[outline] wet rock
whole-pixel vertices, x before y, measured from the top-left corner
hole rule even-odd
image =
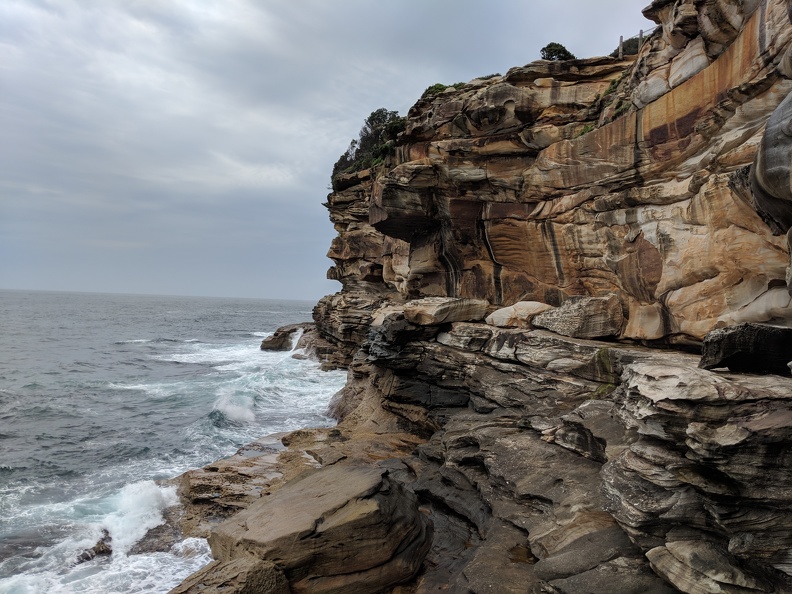
[[[163,523],[149,530],[144,537],[132,546],[128,553],[131,555],[170,551],[172,546],[184,538],[179,525],[180,518],[182,511],[179,507],[175,506],[163,510]]]
[[[84,550],[77,558],[76,563],[81,563],[92,560],[98,556],[108,556],[112,554],[112,538],[107,529],[102,529],[102,535],[95,545],[89,549]]]
[[[407,580],[416,574],[431,543],[431,529],[425,516],[419,512],[416,497],[388,478],[384,470],[336,464],[289,483],[272,495],[256,502],[214,530],[209,539],[213,554],[221,562],[250,556],[272,561],[284,571],[293,592],[375,592]]]
[[[771,373],[790,375],[789,363],[792,359],[792,328],[788,328],[752,323],[745,323],[714,330],[707,334],[702,345],[702,357],[699,366],[705,369],[713,369],[726,367],[732,371],[750,373]]]
[[[290,594],[289,584],[282,572],[274,562],[247,557],[243,557],[227,561],[215,561],[190,576],[177,587],[171,590],[168,594]]]
[[[312,323],[303,323],[284,326],[277,329],[272,336],[265,338],[260,345],[261,350],[268,350],[287,351],[292,349],[295,334],[302,334],[306,329],[314,327]]]

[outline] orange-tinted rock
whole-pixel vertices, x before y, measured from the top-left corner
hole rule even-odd
[[[573,297],[619,294],[626,317],[623,338],[696,344],[714,327],[746,321],[792,324],[792,314],[772,291],[785,282],[789,248],[757,214],[746,171],[760,146],[764,124],[792,87],[783,75],[792,40],[785,2],[695,2],[654,2],[646,12],[664,25],[648,38],[637,57],[621,62],[607,57],[556,63],[538,62],[416,102],[394,154],[379,168],[339,180],[341,189],[328,198],[339,235],[329,253],[336,263],[332,274],[350,291],[363,291],[396,301],[428,296],[483,299],[496,306],[509,306],[520,301],[537,301],[557,306]]]

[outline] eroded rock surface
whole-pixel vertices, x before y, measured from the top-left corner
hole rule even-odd
[[[376,168],[337,175],[327,205],[338,234],[327,255],[335,262],[327,276],[342,282],[342,292],[323,298],[314,309],[315,330],[306,341],[326,367],[348,367],[349,383],[330,403],[338,427],[289,433],[272,452],[238,456],[182,478],[185,531],[209,535],[218,563],[210,572],[230,570],[236,589],[247,587],[237,577],[267,558],[294,591],[596,593],[665,592],[792,593],[792,377],[752,374],[744,362],[770,360],[744,329],[792,326],[788,228],[787,96],[792,88],[792,28],[784,0],[654,0],[644,13],[658,25],[635,58],[537,62],[417,101],[391,154]]]
[[[292,592],[362,593],[379,591],[409,579],[416,574],[431,543],[431,526],[425,516],[419,511],[415,495],[390,480],[385,470],[338,464],[309,474],[304,478],[291,481],[271,496],[261,499],[216,528],[209,539],[213,554],[220,561],[250,558],[272,560],[286,575]]]
[[[734,326],[714,330],[707,335],[703,343],[700,366],[706,369],[712,369],[726,367],[731,370],[744,372],[789,374],[789,364],[792,360],[792,328],[787,328],[760,324],[745,323]]]
[[[682,0],[652,3],[646,13],[661,26],[649,37],[634,62],[600,58],[559,63],[538,62],[510,70],[505,76],[475,80],[457,90],[422,99],[412,107],[394,153],[381,168],[339,178],[327,204],[339,235],[328,254],[336,262],[329,275],[341,281],[347,298],[361,293],[394,301],[433,296],[485,299],[494,306],[509,306],[524,300],[558,306],[573,297],[617,295],[625,315],[622,338],[696,345],[715,327],[745,322],[792,325],[792,308],[775,293],[785,287],[789,248],[757,212],[748,171],[761,144],[777,147],[767,153],[763,187],[770,185],[772,162],[790,163],[784,148],[772,139],[783,136],[786,108],[780,109],[772,138],[763,140],[764,125],[792,87],[783,70],[792,36],[784,0],[694,3]],[[322,305],[318,319],[335,337],[345,334],[334,317],[359,309],[337,306]]]

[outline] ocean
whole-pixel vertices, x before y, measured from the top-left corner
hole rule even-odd
[[[333,424],[324,414],[330,397],[345,385],[345,372],[321,372],[318,363],[292,358],[292,352],[260,351],[259,342],[281,325],[310,320],[312,303],[298,301],[15,291],[0,290],[0,594],[166,592],[212,559],[204,539],[186,538],[166,553],[126,554],[148,529],[160,523],[162,510],[176,502],[175,490],[156,483],[234,453],[241,445],[271,433]],[[113,555],[77,564],[77,556],[100,539],[103,529],[111,532]]]

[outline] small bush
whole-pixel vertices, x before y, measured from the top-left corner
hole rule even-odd
[[[635,55],[639,52],[640,48],[640,41],[638,36],[636,36],[623,41],[622,45],[623,49],[623,55],[628,56]],[[610,55],[609,57],[618,58],[619,52],[618,46]]]
[[[556,42],[551,42],[541,49],[541,58],[545,60],[560,61],[577,59],[577,58],[561,44]]]
[[[575,139],[576,138],[580,137],[594,130],[595,127],[593,123],[591,123],[584,125],[584,127],[575,135]]]
[[[399,116],[397,111],[389,111],[384,108],[380,108],[369,115],[361,129],[358,138],[351,141],[349,147],[334,165],[332,176],[333,180],[338,174],[363,170],[381,164],[394,148],[397,136],[406,129],[406,118]]]
[[[614,108],[614,118],[620,117],[629,111],[631,106],[631,102],[619,99],[616,104]]]
[[[467,84],[463,82],[458,82],[451,85],[446,85],[442,83],[437,83],[427,87],[421,96],[421,100],[422,99],[437,95],[449,88],[460,89]]]
[[[426,88],[422,95],[421,94],[421,99],[436,95],[444,91],[448,86],[444,84],[440,83],[436,83]]]

